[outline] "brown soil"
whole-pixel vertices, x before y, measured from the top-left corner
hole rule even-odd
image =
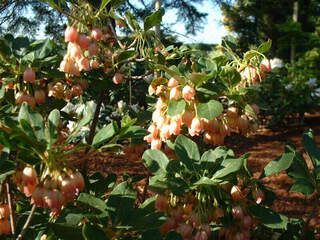
[[[259,177],[262,172],[264,167],[271,161],[275,159],[284,152],[285,145],[289,142],[293,143],[297,148],[298,150],[303,151],[303,147],[301,143],[301,138],[304,131],[309,128],[313,129],[316,141],[320,145],[320,115],[310,115],[306,117],[305,124],[301,126],[288,126],[281,131],[273,131],[264,127],[260,128],[256,133],[248,138],[236,135],[230,137],[227,141],[226,145],[233,150],[238,156],[245,153],[250,153],[250,156],[248,160],[248,165],[255,177]],[[314,207],[315,197],[313,196],[305,196],[299,193],[291,192],[289,191],[294,181],[284,173],[264,178],[264,183],[275,193],[277,198],[271,207],[276,211],[291,217],[300,217],[319,216],[320,209],[318,206]],[[307,159],[309,158],[304,152],[304,156],[310,169],[312,166],[311,161]],[[317,228],[320,228],[320,218],[316,218],[316,222]]]
[[[320,144],[320,114],[307,116],[306,115],[305,124],[298,126],[291,125],[286,127],[280,131],[273,131],[262,126],[256,133],[249,137],[245,137],[237,135],[232,135],[226,139],[226,146],[234,150],[237,156],[239,156],[245,153],[250,153],[248,164],[255,177],[259,177],[265,166],[271,161],[283,153],[286,143],[290,142],[294,143],[298,150],[303,150],[301,143],[301,137],[305,129],[312,128],[316,137],[316,141]],[[267,186],[275,192],[277,199],[272,206],[273,209],[288,216],[295,217],[309,216],[314,211],[320,211],[320,208],[313,209],[312,204],[315,201],[313,196],[306,197],[298,193],[288,192],[293,182],[285,173],[281,173],[263,179]],[[139,161],[139,157],[132,156],[132,154],[128,154],[131,160],[124,156],[104,152],[96,154],[90,160],[88,166],[89,172],[94,171],[98,171],[104,174],[115,173],[119,176],[126,173],[131,176],[147,176],[148,172],[141,162]],[[143,180],[137,190],[141,193],[145,184]],[[320,217],[316,222],[320,229]],[[80,160],[82,157],[78,155],[77,159]],[[310,160],[307,164],[310,165]]]

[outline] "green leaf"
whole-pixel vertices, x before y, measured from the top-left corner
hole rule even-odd
[[[312,161],[315,168],[319,167],[320,165],[320,151],[318,147],[317,146],[313,133],[312,129],[309,129],[305,131],[302,138],[302,143],[306,151],[310,157]]]
[[[41,59],[45,58],[46,57],[52,52],[54,46],[52,40],[48,39],[44,41],[41,48],[36,51],[35,54],[36,58]]]
[[[83,226],[82,230],[82,234],[85,240],[106,240],[110,239],[110,238],[106,236],[106,235],[103,231],[103,230],[96,226],[89,223],[85,223]]]
[[[204,152],[200,159],[201,169],[213,170],[220,166],[221,161],[225,159],[228,155],[228,153],[225,149],[218,147],[214,150],[211,150]]]
[[[208,75],[204,73],[192,73],[190,77],[190,81],[194,84],[195,87],[199,87],[207,81],[213,77],[213,75]]]
[[[21,129],[26,136],[32,141],[37,142],[37,138],[33,130],[33,129],[28,121],[24,119],[21,119],[20,121],[20,125]],[[30,144],[30,141],[29,142]]]
[[[160,24],[162,20],[162,16],[164,15],[164,11],[161,9],[162,10],[158,10],[145,18],[144,23],[144,31],[148,31],[150,29],[155,26],[160,25]]]
[[[115,184],[117,179],[117,175],[115,174],[110,174],[106,177],[102,175],[102,174],[98,172],[94,172],[90,177],[89,179],[89,183],[90,183],[87,187],[88,189],[96,194],[101,194],[101,195],[107,192],[109,188],[112,188]]]
[[[269,39],[268,41],[263,43],[258,47],[258,51],[261,53],[265,53],[268,52],[272,45],[272,40]]]
[[[29,39],[27,37],[19,36],[15,38],[13,42],[12,48],[15,50],[27,49],[29,47],[30,43]]]
[[[127,138],[136,139],[141,139],[148,134],[148,131],[139,126],[130,126],[122,133],[120,138],[118,139],[129,139]]]
[[[175,231],[170,231],[166,236],[166,240],[181,240],[185,239],[181,236],[181,234]]]
[[[0,155],[0,183],[4,180],[5,180],[7,176],[9,176],[15,172],[16,164],[15,162],[9,160],[9,153],[10,153],[8,149],[3,149],[1,154]]]
[[[249,206],[249,210],[252,214],[254,216],[266,226],[273,229],[286,229],[288,223],[288,219],[286,216],[278,214],[269,208],[268,208],[261,206],[255,205],[257,206]]]
[[[81,220],[85,218],[85,215],[81,213],[78,214],[74,213],[70,213],[66,215],[65,219],[68,225],[75,226],[77,226],[80,222]]]
[[[107,207],[106,203],[102,200],[89,194],[85,193],[81,193],[78,198],[77,201],[88,205],[102,212],[106,212]]]
[[[111,193],[107,201],[107,205],[108,211],[111,217],[113,224],[117,224],[124,223],[128,220],[128,215],[132,213],[134,206],[136,198],[136,192],[133,190],[131,185],[127,182],[122,182],[115,187]]]
[[[315,189],[315,188],[312,183],[311,183],[305,179],[298,179],[290,189],[290,192],[299,192],[305,195],[309,195],[314,193]]]
[[[74,137],[81,129],[83,127],[88,124],[89,124],[93,117],[94,111],[93,106],[92,104],[88,104],[85,109],[83,118],[79,121],[76,127],[73,131],[71,135],[68,137],[67,141],[68,141]]]
[[[279,173],[280,171],[285,170],[289,168],[294,158],[295,154],[291,152],[289,153],[285,153],[276,159],[268,163],[266,167],[264,168],[264,172],[265,176],[268,176]]]
[[[236,49],[238,46],[238,41],[236,37],[231,35],[226,35],[228,36],[224,36],[222,39],[222,44],[220,45],[227,47],[227,48]]]
[[[229,88],[233,88],[234,87],[241,81],[241,77],[239,73],[234,67],[228,66],[224,66],[221,71],[219,75],[219,76],[222,80],[225,85]]]
[[[132,119],[130,116],[126,115],[127,116],[122,117],[121,122],[121,127],[122,129],[128,127],[133,126],[136,122],[137,120],[136,119]]]
[[[166,172],[166,169],[168,165],[169,161],[167,157],[163,152],[162,152],[158,150],[150,149],[146,151],[145,151],[142,157],[142,160],[148,169],[153,173],[158,174],[164,172]]]
[[[154,208],[153,211],[149,212],[143,209],[137,208],[139,209],[134,209],[127,217],[126,225],[130,225],[137,231],[143,231],[156,230],[165,222],[163,217],[164,213],[159,212],[155,212]],[[152,239],[154,239],[155,235]],[[139,219],[138,221],[136,220]]]
[[[207,186],[217,185],[221,183],[221,181],[216,179],[211,179],[207,177],[201,177],[198,181],[194,183],[194,185],[198,185]]]
[[[34,61],[36,57],[35,56],[35,52],[31,52],[25,55],[24,56],[22,59],[24,62],[30,63],[34,62]]]
[[[169,162],[167,167],[166,170],[171,173],[178,173],[184,170],[185,168],[183,164],[181,164],[181,161],[175,159],[171,159]]]
[[[313,175],[312,177],[306,162],[301,153],[297,151],[289,145],[285,147],[291,151],[295,154],[294,158],[290,166],[287,170],[288,175],[297,181],[297,180],[304,179],[308,181],[312,182]]]
[[[1,38],[0,39],[0,56],[6,59],[8,59],[11,55],[12,54],[10,46],[9,46],[7,41],[5,39]]]
[[[41,160],[38,155],[37,155],[32,151],[29,150],[31,149],[20,149],[20,151],[18,151],[17,158],[18,159],[20,159],[25,163],[29,165],[35,165],[40,163],[41,161]]]
[[[111,123],[104,127],[98,131],[96,135],[94,137],[92,145],[95,146],[97,146],[101,144],[112,137],[116,132],[116,128],[115,130],[114,125],[115,124]]]
[[[54,231],[54,234],[62,239],[77,239],[82,240],[83,238],[82,234],[81,233],[81,228],[76,226],[71,226],[65,223],[48,223],[49,227]]]
[[[218,101],[214,100],[210,100],[210,101],[206,103],[202,103],[198,104],[197,109],[198,117],[201,118],[205,118],[209,120],[210,120],[221,115],[223,111],[223,107],[221,103]]]
[[[117,64],[118,63],[121,63],[135,56],[136,55],[136,51],[132,50],[126,50],[128,51],[124,51],[119,54],[116,59]]]
[[[153,196],[149,198],[144,201],[139,207],[141,209],[143,209],[149,211],[153,211],[155,210],[154,205],[155,202],[157,198],[156,196]]]
[[[182,162],[186,165],[188,169],[193,170],[193,166],[192,162],[201,160],[200,159],[200,154],[198,149],[197,144],[190,139],[183,135],[180,135],[176,138],[174,146],[174,150],[181,162]]]
[[[127,11],[125,14],[127,20],[129,25],[132,29],[136,31],[141,29],[140,28],[140,27],[136,19],[136,18],[131,12]]]
[[[30,108],[27,103],[23,103],[20,109],[18,117],[19,122],[21,123],[22,120],[25,120],[30,126],[31,127],[34,134],[39,142],[45,142],[44,126],[44,122],[42,117],[41,114],[38,113],[30,109]]]
[[[103,11],[109,2],[113,0],[102,0],[101,3],[98,13],[95,15],[98,16],[101,12],[102,11]]]
[[[220,169],[216,172],[215,173],[212,178],[222,178],[232,173],[234,173],[240,170],[244,163],[244,161],[245,157],[242,157],[237,159],[233,158],[229,158],[222,161]]]
[[[252,105],[247,104],[245,107],[245,112],[251,116],[252,118],[257,119],[257,115],[256,114],[251,106]]]
[[[155,69],[159,69],[164,71],[169,74],[169,75],[177,80],[180,84],[184,84],[186,82],[184,78],[180,76],[180,73],[165,66],[164,65],[156,64],[155,67]]]
[[[176,101],[174,100],[170,100],[168,106],[168,115],[172,117],[177,115],[181,113],[185,110],[186,104],[186,102],[182,99]]]
[[[151,230],[143,232],[140,240],[163,240],[163,237],[159,230],[158,229],[156,230]],[[171,239],[174,240],[176,239]]]
[[[244,57],[243,57],[246,62],[250,62],[250,61],[252,58],[260,56],[260,54],[255,51],[249,50],[251,51],[247,51],[244,55]]]
[[[48,119],[48,126],[47,130],[49,139],[49,147],[53,145],[56,142],[58,134],[57,130],[60,120],[60,111],[56,109],[54,109],[54,110],[50,112]]]

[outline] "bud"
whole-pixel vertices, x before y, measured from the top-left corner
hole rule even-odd
[[[241,115],[239,119],[238,120],[238,126],[239,130],[244,130],[248,128],[249,124],[249,123],[248,119],[246,115]]]
[[[238,113],[238,109],[235,107],[229,107],[227,111],[226,115],[231,118],[237,118],[239,116]]]
[[[243,219],[244,216],[242,208],[239,206],[234,206],[232,209],[232,214],[235,219]]]
[[[174,120],[171,121],[170,126],[170,134],[175,135],[176,135],[176,136],[180,134],[181,130],[181,126],[182,122],[181,118]]]
[[[165,140],[169,139],[171,134],[170,133],[170,126],[167,124],[162,124],[162,126],[160,128],[160,135],[161,139],[165,141]],[[161,124],[157,124],[158,127]]]
[[[201,122],[199,118],[197,117],[196,117],[192,119],[191,125],[189,131],[189,132],[191,136],[198,135],[199,135],[202,129]]]
[[[29,68],[30,69],[26,69],[23,75],[23,78],[24,82],[34,83],[35,81],[35,77],[36,79],[35,73],[33,69]]]
[[[44,90],[40,89],[41,90],[36,90],[35,93],[34,97],[36,102],[39,103],[45,103],[46,98],[46,94],[45,94]]]
[[[95,29],[93,29],[91,33],[91,37],[96,41],[101,41],[103,38],[103,34],[101,30],[97,28]]]
[[[123,75],[119,73],[115,73],[115,75],[113,77],[112,81],[116,84],[121,84],[124,80],[124,79]]]
[[[151,95],[155,94],[156,90],[156,88],[154,86],[150,85],[149,84],[148,91],[149,95]]]
[[[169,206],[167,197],[163,195],[158,195],[156,200],[155,203],[155,208],[159,211],[165,212],[168,208]]]
[[[263,73],[264,72],[268,73],[271,72],[272,68],[271,70],[271,63],[269,59],[265,58],[261,61],[260,68],[260,69]]]
[[[176,79],[172,77],[172,78],[169,79],[168,86],[169,88],[173,88],[178,86],[179,84],[179,83]]]
[[[162,145],[162,141],[159,139],[153,139],[151,142],[151,149],[156,149],[160,150]]]
[[[187,85],[187,86],[184,87],[182,91],[183,98],[187,101],[190,101],[194,99],[195,97],[195,89],[192,87]]]
[[[79,36],[77,29],[75,28],[76,27],[68,26],[65,31],[65,42],[76,42],[78,38],[78,34]]]
[[[90,42],[90,38],[83,34],[82,34],[79,36],[78,43],[81,49],[86,50],[89,48]]]
[[[230,193],[233,200],[238,201],[244,199],[245,196],[242,193],[241,189],[237,186],[233,186],[231,189],[231,192]]]
[[[170,100],[177,100],[181,97],[181,93],[179,89],[177,88],[179,87],[175,87],[171,89],[170,92]]]
[[[90,68],[90,64],[88,59],[84,57],[82,57],[77,61],[78,67],[79,65],[79,70],[81,71],[83,70],[88,71],[92,68]]]
[[[253,191],[252,194],[252,195],[255,200],[257,204],[260,204],[265,198],[264,192],[260,189],[257,189]]]

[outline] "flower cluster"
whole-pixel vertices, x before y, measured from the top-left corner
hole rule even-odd
[[[39,184],[36,188],[32,195],[32,200],[35,205],[46,208],[49,208],[51,211],[50,215],[55,216],[59,215],[62,207],[68,202],[73,200],[79,192],[83,190],[85,186],[84,180],[82,174],[79,172],[68,169],[62,173],[51,174],[46,176],[43,184]]]
[[[169,199],[166,195],[158,195],[155,203],[155,207],[158,211],[165,212],[168,216],[166,221],[160,228],[160,232],[163,234],[167,234],[170,230],[175,230],[180,233],[183,239],[204,240],[208,240],[212,233],[209,224],[212,221],[217,221],[219,216],[220,217],[224,215],[217,215],[216,212],[221,214],[222,209],[217,208],[210,214],[205,214],[203,215],[196,211],[196,201],[194,197],[190,195],[185,199],[189,200],[185,202],[174,203],[174,208]]]
[[[88,71],[93,69],[102,68],[104,72],[108,73],[112,71],[112,58],[114,54],[111,50],[114,40],[112,33],[107,29],[102,30],[98,28],[91,29],[90,37],[84,34],[79,34],[77,29],[72,26],[68,26],[65,32],[65,42],[68,42],[67,52],[63,60],[60,64],[60,71],[65,72],[70,79],[70,76],[80,76],[81,71]],[[117,84],[123,83],[124,79],[121,73],[115,73],[113,77],[113,82]],[[108,43],[110,48],[106,48],[105,47],[103,51],[99,46],[100,42],[101,43],[105,41]]]
[[[43,181],[39,182],[35,169],[31,167],[27,166],[21,171],[17,172],[14,176],[14,180],[18,187],[27,197],[31,197],[33,203],[37,206],[51,209],[51,215],[56,216],[60,214],[61,209],[68,201],[72,201],[80,191],[84,189],[85,185],[83,177],[81,173],[70,169],[66,169],[62,172],[58,171],[49,173],[46,174]]]
[[[26,84],[32,84],[35,89],[33,93],[34,94],[31,94],[24,90],[21,90],[15,94],[15,103],[18,104],[22,104],[20,103],[25,102],[31,107],[35,107],[37,103],[38,104],[42,104],[45,103],[46,99],[45,85],[45,81],[43,80],[36,80],[36,74],[33,68],[28,68],[24,71],[23,78],[23,83]],[[15,85],[11,84],[13,85],[7,85],[8,89],[13,89]],[[26,88],[20,88],[23,89],[28,89]]]
[[[182,86],[176,79],[172,78],[166,83],[156,86],[149,85],[149,94],[154,94],[159,96],[152,117],[153,123],[148,127],[149,134],[145,138],[146,142],[151,143],[151,149],[161,149],[162,143],[172,137],[180,134],[184,127],[188,129],[188,133],[192,136],[198,136],[203,134],[203,139],[206,144],[219,145],[223,144],[226,136],[233,132],[247,133],[247,132],[257,130],[258,126],[253,115],[259,114],[259,109],[257,105],[252,105],[252,109],[254,113],[249,114],[245,113],[240,109],[234,106],[232,106],[219,116],[212,119],[201,118],[197,116],[197,106],[199,103],[196,98],[196,91],[194,87],[190,85]],[[168,105],[170,101],[178,101],[182,98],[186,103],[186,107],[182,113],[174,116],[168,116]]]

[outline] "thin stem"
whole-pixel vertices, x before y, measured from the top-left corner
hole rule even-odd
[[[20,240],[24,238],[23,237],[28,229],[29,226],[34,215],[36,209],[36,205],[33,205],[29,215],[25,223],[21,232],[16,239],[16,240]]]
[[[110,18],[108,18],[108,24],[114,36],[114,37],[116,40],[121,49],[125,49],[125,47],[121,42],[117,35],[113,25],[110,20]]]
[[[145,78],[147,76],[152,74],[152,72],[150,71],[146,72],[145,74],[137,76],[131,76],[130,79],[137,80],[139,80]]]
[[[13,209],[12,198],[10,188],[9,182],[6,182],[6,185],[7,197],[10,213],[10,218],[11,232],[14,236],[15,234],[15,225]]]
[[[105,92],[103,91],[102,90],[99,94],[97,102],[97,104],[94,115],[91,126],[90,127],[90,131],[87,143],[90,145],[92,144],[96,129],[97,123],[98,125],[99,116]],[[88,160],[87,157],[84,161],[83,166],[83,170],[86,171],[87,169]],[[91,148],[87,148],[86,153],[88,153],[90,149]]]
[[[129,105],[132,106],[132,79],[129,79]]]
[[[75,16],[67,12],[56,6],[52,8],[54,9],[62,14],[63,14],[83,24],[86,25],[86,23],[82,21],[82,20]]]
[[[101,91],[99,94],[97,102],[97,105],[95,111],[94,116],[90,129],[89,137],[88,138],[88,142],[86,142],[90,145],[92,144],[95,133],[96,127],[98,122],[100,111],[102,104],[104,96],[104,91]]]

